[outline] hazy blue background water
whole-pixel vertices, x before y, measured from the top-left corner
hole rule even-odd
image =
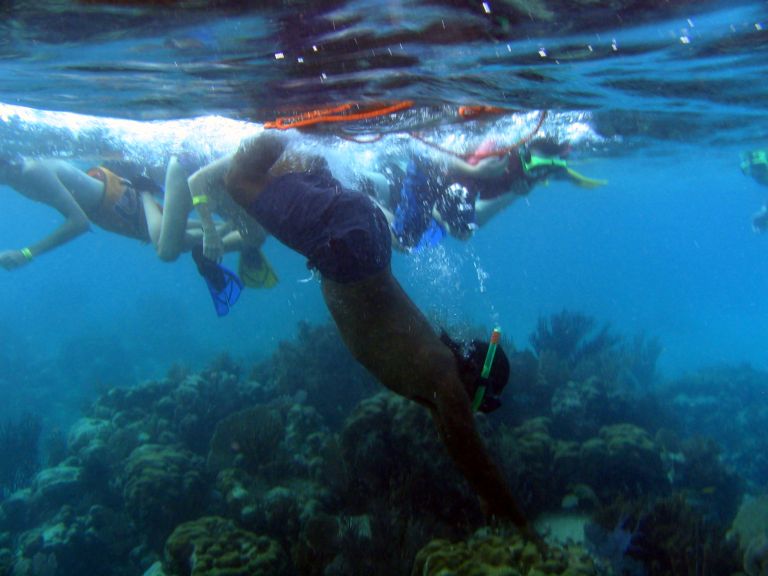
[[[768,194],[739,171],[739,152],[767,144],[765,75],[765,2],[744,2],[722,11],[713,2],[687,6],[699,28],[692,28],[683,2],[674,13],[658,15],[638,1],[618,28],[600,29],[585,16],[569,19],[566,11],[543,23],[493,19],[448,42],[432,29],[435,22],[459,22],[466,12],[482,23],[479,4],[419,4],[409,29],[407,17],[385,19],[389,28],[373,27],[379,20],[366,3],[328,3],[326,18],[314,14],[295,38],[286,24],[302,10],[272,4],[254,15],[224,7],[203,25],[200,9],[154,14],[136,7],[106,28],[43,37],[41,30],[53,15],[20,2],[1,30],[0,101],[47,109],[151,119],[227,112],[239,118],[261,119],[273,116],[279,102],[318,103],[343,97],[420,97],[429,102],[487,102],[523,108],[534,102],[566,109],[595,108],[616,130],[601,148],[581,150],[573,165],[588,175],[608,179],[608,186],[589,192],[560,183],[543,186],[496,218],[468,243],[449,241],[437,250],[413,256],[395,255],[394,271],[421,307],[446,322],[500,327],[522,348],[539,317],[567,308],[611,323],[619,334],[658,336],[664,348],[659,363],[665,378],[715,364],[747,362],[768,370],[768,238],[752,232],[750,217]],[[291,338],[299,321],[329,321],[316,280],[308,282],[304,260],[270,239],[265,247],[282,280],[274,291],[247,291],[230,316],[219,320],[189,257],[164,265],[147,246],[96,230],[19,271],[0,274],[0,312],[3,412],[43,406],[53,422],[70,420],[79,403],[93,396],[100,386],[123,385],[162,375],[176,362],[199,367],[223,350],[249,362],[269,354],[281,340]],[[49,232],[60,221],[57,214],[0,187],[0,248],[20,248]],[[274,52],[311,53],[315,41],[327,52],[311,73],[275,62]],[[351,47],[353,37],[364,38],[374,55],[365,67]],[[386,49],[405,44],[411,61],[376,60]],[[537,50],[544,47],[564,61],[542,65]],[[620,58],[611,58],[614,44],[633,47]],[[59,13],[77,23],[78,4]],[[117,8],[89,7],[91,17]],[[557,23],[570,22],[567,34],[557,35]],[[582,54],[591,41],[599,55]],[[692,43],[679,40],[686,29]],[[141,29],[135,22],[156,22]],[[319,70],[329,70],[321,83]]]

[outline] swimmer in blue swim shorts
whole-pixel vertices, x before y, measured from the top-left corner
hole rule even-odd
[[[427,319],[407,295],[390,271],[391,237],[385,216],[367,195],[344,188],[332,175],[324,159],[293,150],[290,138],[281,133],[264,132],[243,142],[234,157],[227,178],[227,189],[232,198],[278,240],[306,257],[309,265],[320,273],[324,298],[346,344],[356,358],[389,389],[428,408],[452,459],[479,496],[487,517],[511,522],[532,536],[525,517],[512,494],[501,472],[488,453],[476,428],[472,408],[473,385],[456,350],[436,333]],[[502,382],[508,378],[508,367]]]

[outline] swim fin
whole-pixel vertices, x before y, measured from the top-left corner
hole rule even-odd
[[[427,228],[420,238],[418,244],[413,249],[414,252],[436,247],[446,235],[444,230],[440,224],[432,217]]]
[[[279,281],[278,277],[260,248],[250,248],[241,251],[239,260],[238,273],[245,286],[251,288],[261,288],[266,289],[271,288],[277,285]]]
[[[244,287],[243,283],[234,272],[204,256],[202,245],[196,245],[192,250],[192,256],[200,274],[205,280],[213,301],[216,312],[219,317],[227,315],[230,309],[237,301]]]

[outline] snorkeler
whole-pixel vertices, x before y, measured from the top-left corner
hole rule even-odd
[[[744,174],[751,177],[758,183],[764,186],[768,187],[768,150],[761,149],[747,153],[743,153],[741,159],[741,169]],[[753,229],[757,232],[764,233],[768,228],[768,201],[760,210],[753,215]]]
[[[26,197],[56,208],[66,219],[54,232],[35,244],[19,249],[0,252],[0,266],[12,270],[30,263],[33,259],[66,243],[88,231],[92,223],[108,231],[158,246],[163,219],[163,210],[153,197],[159,188],[146,178],[135,178],[133,183],[102,166],[91,169],[86,173],[66,161],[55,159],[32,159],[17,156],[9,158],[0,157],[0,182],[8,185]],[[204,277],[218,315],[223,317],[237,300],[243,287],[239,278],[231,271],[215,262],[204,262],[203,254],[194,254],[199,273]],[[182,233],[181,249],[188,251],[202,242],[202,230],[199,224],[185,221]]]
[[[0,157],[0,182],[9,186],[30,199],[49,205],[57,210],[64,216],[65,220],[56,230],[38,242],[20,249],[0,252],[0,265],[7,270],[12,270],[30,263],[33,259],[62,245],[85,233],[94,224],[108,231],[145,242],[156,243],[160,233],[161,208],[149,192],[138,188],[129,181],[102,167],[95,168],[86,173],[66,161],[55,159],[31,159],[16,155],[12,157]],[[184,246],[187,251],[200,237],[199,226],[195,237],[194,226],[184,228]]]
[[[242,143],[232,162],[227,178],[227,187],[232,198],[282,243],[308,258],[308,265],[320,272],[323,296],[346,345],[358,361],[391,390],[428,408],[451,458],[479,496],[488,517],[512,522],[531,535],[526,519],[499,470],[486,449],[475,425],[472,406],[481,383],[478,356],[486,355],[479,346],[472,347],[476,352],[463,352],[461,347],[437,335],[427,319],[408,296],[391,272],[391,235],[385,215],[367,195],[344,188],[332,175],[324,158],[299,153],[292,149],[285,134],[265,132]],[[496,352],[499,363],[491,377],[496,383],[485,387],[487,396],[476,401],[481,410],[490,411],[498,407],[500,391],[507,379],[503,351]]]
[[[584,188],[593,188],[604,185],[605,181],[585,177],[568,166],[566,159],[569,149],[568,144],[542,138],[521,146],[496,151],[493,141],[486,141],[468,158],[448,157],[443,162],[424,157],[412,157],[408,163],[405,175],[399,187],[399,194],[390,195],[396,200],[389,207],[388,219],[397,245],[405,250],[418,249],[438,243],[446,234],[465,240],[497,214],[518,199],[530,193],[536,185],[552,178],[566,180]]]

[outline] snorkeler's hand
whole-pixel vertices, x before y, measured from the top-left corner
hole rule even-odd
[[[222,239],[215,227],[204,227],[203,232],[203,253],[205,257],[215,262],[219,262],[224,254],[224,247]]]
[[[768,206],[764,206],[760,211],[754,214],[752,222],[754,231],[760,233],[764,233],[768,228]]]
[[[22,267],[30,262],[30,259],[20,250],[8,250],[6,251],[0,252],[0,265],[7,270],[11,270]]]

